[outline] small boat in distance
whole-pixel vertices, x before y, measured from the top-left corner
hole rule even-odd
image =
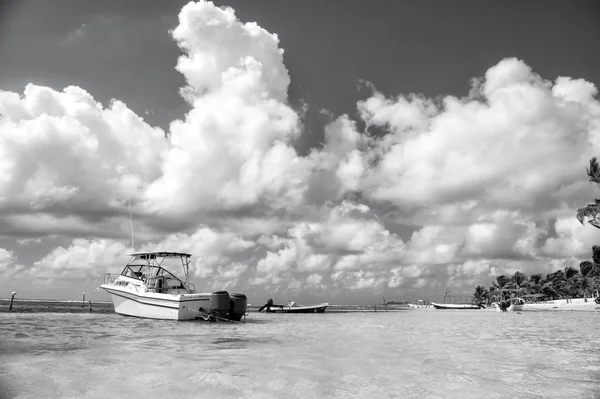
[[[525,303],[523,299],[518,297],[508,299],[499,301],[494,303],[496,310],[500,312],[513,311],[522,311],[524,307]]]
[[[247,300],[246,295],[221,291],[205,293],[197,292],[194,284],[189,282],[189,267],[191,255],[186,253],[154,251],[150,252],[134,252],[122,272],[116,278],[109,273],[105,274],[104,283],[100,287],[110,294],[116,313],[123,315],[154,319],[179,320],[189,320],[200,319],[214,321],[218,320],[231,321],[239,321],[246,314]],[[185,280],[181,280],[163,266],[165,261],[173,261],[183,267]]]
[[[273,299],[270,297],[262,307],[257,310],[260,312],[265,308],[267,313],[324,313],[329,304],[325,303],[304,306],[296,304],[294,301],[289,301],[287,305],[278,305],[274,304]]]
[[[471,304],[442,304],[434,303],[432,302],[433,307],[436,309],[458,310],[473,309],[480,309],[483,307],[482,306]]]

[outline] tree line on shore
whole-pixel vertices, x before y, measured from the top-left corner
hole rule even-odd
[[[583,297],[584,298],[592,298],[600,289],[600,246],[593,246],[593,261],[588,260],[581,262],[578,269],[570,266],[547,274],[539,273],[527,275],[519,271],[515,272],[512,276],[502,275],[497,276],[489,288],[479,285],[475,289],[473,296],[473,302],[477,304],[486,304],[514,297],[529,298],[534,301],[543,299],[548,300]]]

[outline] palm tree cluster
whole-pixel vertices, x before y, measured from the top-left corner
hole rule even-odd
[[[596,198],[593,203],[589,203],[585,206],[578,209],[576,216],[580,223],[584,226],[586,222],[593,226],[600,229],[600,198]],[[588,177],[589,182],[594,183],[600,188],[600,165],[596,157],[591,158],[589,168],[586,168],[586,172]]]
[[[518,270],[513,276],[499,275],[488,289],[478,284],[473,295],[473,302],[477,304],[487,304],[512,297],[530,298],[534,300],[543,298],[549,300],[564,298],[593,297],[595,292],[600,291],[600,253],[600,246],[594,246],[594,261],[584,261],[580,263],[579,268],[569,267],[545,275],[541,273],[533,274],[528,276]]]

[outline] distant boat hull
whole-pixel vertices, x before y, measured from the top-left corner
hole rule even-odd
[[[267,306],[265,310],[269,313],[324,313],[326,308],[328,307],[328,303],[322,303],[322,304],[303,306],[295,306],[275,305]]]
[[[481,309],[478,305],[466,304],[444,304],[432,303],[432,304],[435,309],[452,310],[470,310]]]

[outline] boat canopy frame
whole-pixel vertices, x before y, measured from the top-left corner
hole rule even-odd
[[[153,251],[142,252],[136,252],[128,254],[131,258],[123,270],[121,275],[134,278],[141,280],[141,270],[134,271],[129,267],[134,266],[148,267],[155,268],[160,268],[151,276],[153,277],[158,276],[161,269],[163,270],[177,280],[182,281],[179,278],[162,266],[165,259],[172,258],[180,258],[182,263],[183,270],[185,277],[185,286],[189,288],[189,267],[191,254],[179,252]],[[136,277],[125,274],[128,270],[128,269],[132,271]],[[140,265],[139,261],[144,261],[144,263]]]

